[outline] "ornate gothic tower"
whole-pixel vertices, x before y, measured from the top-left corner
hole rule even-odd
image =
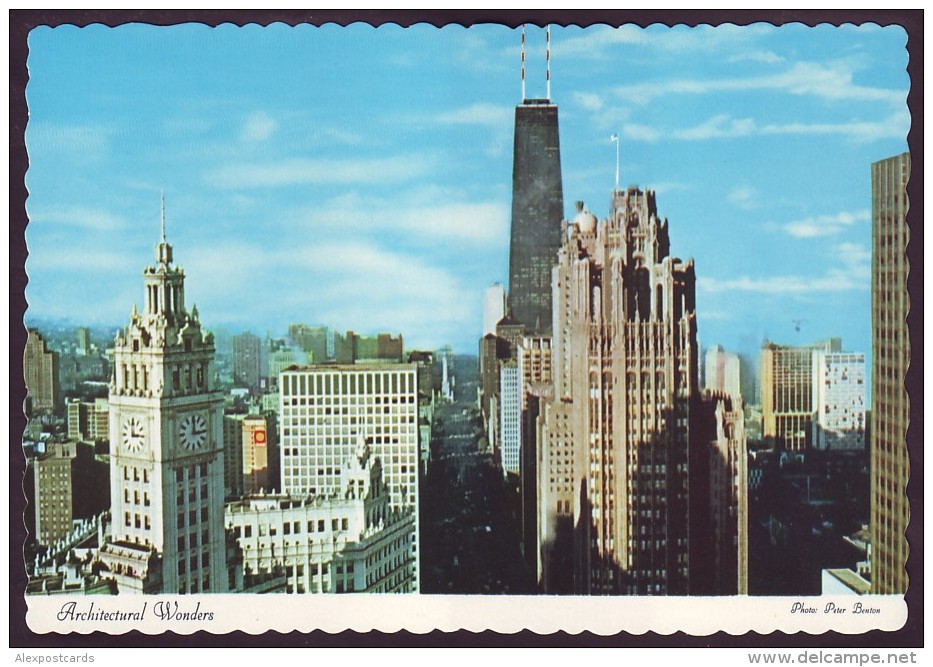
[[[694,265],[669,256],[668,221],[658,219],[654,193],[631,188],[613,191],[611,216],[601,223],[579,203],[577,218],[569,224],[553,275],[554,323],[552,356],[555,396],[544,405],[539,438],[539,538],[544,590],[580,594],[685,594],[689,592],[689,471],[692,405],[698,393]]]
[[[109,391],[111,459],[111,537],[99,552],[121,592],[180,594],[227,591],[224,515],[222,392],[212,389],[214,349],[212,334],[202,332],[196,307],[185,309],[184,270],[172,266],[172,248],[165,240],[163,211],[162,241],[157,246],[156,265],[144,269],[145,307],[141,314],[134,305],[129,325],[117,334],[113,354],[113,375]]]

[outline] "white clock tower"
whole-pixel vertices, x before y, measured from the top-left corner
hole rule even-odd
[[[162,240],[157,246],[157,265],[144,269],[145,305],[141,314],[134,305],[130,323],[117,334],[113,354],[113,374],[109,391],[111,460],[111,516],[110,537],[100,550],[100,557],[121,592],[180,594],[227,592],[226,545],[224,526],[223,437],[222,392],[212,389],[214,349],[213,335],[202,331],[196,307],[186,310],[183,269],[172,266],[172,246],[166,243],[163,202]]]

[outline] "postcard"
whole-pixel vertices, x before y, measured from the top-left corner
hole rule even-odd
[[[701,20],[529,16],[465,24],[270,15],[268,20],[182,14],[100,22],[26,15],[25,233],[23,334],[11,342],[23,359],[22,448],[12,447],[15,482],[25,493],[22,588],[27,628],[38,635],[350,631],[644,634],[834,633],[835,638],[902,630],[912,618],[908,590],[923,578],[915,562],[908,571],[910,504],[910,407],[911,324],[923,309],[909,295],[908,243],[914,219],[911,129],[911,15],[784,23],[767,14],[734,24],[720,12]]]

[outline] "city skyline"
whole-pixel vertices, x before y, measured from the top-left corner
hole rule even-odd
[[[110,324],[124,322],[131,303],[141,303],[137,277],[159,236],[159,193],[166,191],[167,234],[195,288],[188,298],[210,317],[204,325],[282,333],[290,322],[324,323],[341,330],[402,332],[411,348],[436,348],[450,342],[456,351],[473,353],[481,330],[484,290],[495,281],[507,285],[512,123],[520,97],[520,30],[501,26],[396,28],[344,27],[139,26],[37,29],[30,36],[28,214],[27,319],[49,317]],[[840,335],[850,350],[870,352],[870,162],[905,150],[908,127],[905,32],[897,26],[755,26],[552,28],[551,99],[560,107],[565,219],[578,199],[604,219],[616,170],[612,132],[621,135],[621,187],[635,183],[663,194],[662,215],[678,224],[672,255],[696,259],[699,341],[747,353],[756,351],[765,337],[791,345]],[[527,27],[527,96],[544,96],[544,28]]]

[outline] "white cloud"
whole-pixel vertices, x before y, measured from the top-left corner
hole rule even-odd
[[[772,33],[775,27],[766,25],[737,26],[733,24],[725,24],[717,26],[703,25],[690,28],[679,26],[674,29],[646,29],[629,23],[618,27],[601,26],[588,29],[584,34],[564,39],[555,39],[552,48],[555,57],[608,58],[612,56],[611,48],[620,45],[632,45],[663,54],[693,52],[716,52],[748,44],[762,35]]]
[[[906,104],[906,91],[892,88],[881,88],[857,84],[853,81],[854,73],[850,64],[843,62],[823,63],[797,62],[782,72],[757,76],[719,79],[675,79],[637,83],[616,87],[613,93],[631,102],[645,104],[660,96],[677,94],[684,95],[697,95],[727,92],[732,93],[748,91],[779,91],[800,96],[812,96],[825,99],[843,101],[877,101],[898,104]]]
[[[740,186],[735,188],[728,194],[727,199],[731,204],[740,209],[745,210],[752,210],[758,206],[758,192],[756,188],[748,186]]]
[[[132,270],[134,265],[129,256],[114,249],[89,248],[72,245],[67,246],[63,244],[55,247],[55,252],[35,253],[29,254],[26,261],[27,274],[32,271],[40,271],[44,273],[58,273],[67,272],[81,275],[118,273]]]
[[[663,138],[669,138],[690,141],[744,137],[758,135],[838,135],[857,142],[869,142],[882,139],[898,139],[905,140],[910,126],[910,115],[905,109],[879,121],[857,121],[833,123],[805,123],[799,122],[759,125],[753,118],[734,118],[727,114],[718,114],[694,127],[681,129],[658,128],[637,123],[625,124],[622,131],[625,137],[634,141],[655,142]]]
[[[402,156],[398,157],[363,159],[331,159],[293,158],[263,163],[247,163],[231,164],[207,173],[206,178],[211,185],[223,188],[243,188],[276,187],[304,184],[361,184],[394,183],[407,181],[430,172],[433,166],[433,159],[423,156]]]
[[[251,302],[249,316],[257,322],[256,326],[284,326],[283,318],[307,316],[317,322],[325,322],[341,330],[351,329],[363,333],[387,331],[404,334],[407,344],[436,345],[458,338],[463,330],[474,327],[474,290],[465,286],[447,270],[429,264],[425,255],[389,250],[368,241],[328,241],[274,249],[234,244],[191,249],[192,261],[186,268],[189,278],[188,299],[197,303],[202,313],[212,321],[243,324],[244,311],[234,295],[261,292],[275,294],[275,298]],[[287,275],[269,269],[273,267],[288,267]]]
[[[648,125],[633,123],[626,123],[622,125],[621,132],[622,137],[631,140],[653,142],[657,141],[662,137],[662,133],[658,130]]]
[[[574,92],[572,97],[575,102],[586,110],[591,111],[600,111],[603,107],[603,101],[600,95],[591,93],[579,92]]]
[[[264,112],[259,112],[251,113],[246,120],[241,130],[241,140],[249,142],[260,142],[269,139],[275,131],[277,127],[276,121],[270,116]]]
[[[53,225],[62,224],[90,231],[111,232],[124,228],[126,223],[123,218],[104,210],[78,206],[52,207],[41,207],[36,210],[27,202],[27,214],[31,224]]]
[[[415,235],[429,242],[437,241],[491,245],[508,238],[509,209],[506,202],[486,201],[455,201],[456,195],[437,188],[425,188],[387,199],[352,192],[339,196],[308,212],[304,220],[315,227],[321,225],[338,226],[351,234],[357,232],[368,234],[383,231],[406,232],[409,236]]]
[[[710,293],[747,292],[755,294],[777,296],[801,296],[854,291],[870,290],[871,252],[860,244],[847,242],[837,244],[831,248],[830,265],[822,275],[811,276],[799,275],[769,276],[743,276],[732,279],[722,279],[706,277],[697,277],[697,289]]]
[[[734,279],[723,280],[706,277],[697,277],[697,285],[701,290],[712,293],[725,292],[748,292],[767,295],[798,295],[839,292],[868,289],[870,284],[866,281],[860,280],[848,272],[837,269],[833,269],[818,277],[809,277],[794,275],[786,276],[754,277],[744,276]]]
[[[753,62],[758,62],[771,64],[785,61],[785,58],[770,51],[749,51],[734,55],[726,60],[731,63],[748,61]]]
[[[510,107],[485,103],[476,103],[471,106],[438,114],[435,121],[444,124],[467,125],[484,125],[496,127],[508,127],[514,116],[514,110]]]
[[[734,119],[725,114],[720,114],[695,127],[676,131],[672,134],[677,138],[688,140],[703,140],[717,138],[727,138],[749,136],[755,132],[755,122],[751,119]]]
[[[843,242],[834,247],[835,253],[839,260],[851,274],[869,281],[871,272],[871,250],[860,244],[847,242]]]
[[[788,223],[782,227],[787,233],[796,238],[812,238],[836,235],[846,228],[856,223],[870,220],[870,211],[866,210],[851,212],[840,212],[836,214],[827,214],[810,217]]]
[[[110,137],[113,133],[112,129],[101,126],[87,125],[66,125],[30,120],[27,125],[25,139],[27,147],[30,151],[38,150],[63,151],[79,153],[85,156],[91,154],[96,156],[109,148]]]

